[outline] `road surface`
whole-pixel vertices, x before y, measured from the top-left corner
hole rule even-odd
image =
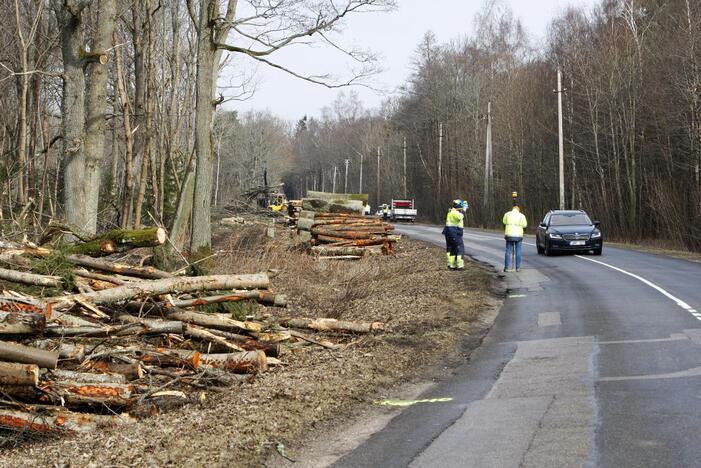
[[[420,398],[431,400],[408,407],[385,427],[335,463],[335,467],[554,467],[579,466],[624,467],[701,467],[701,263],[606,246],[602,256],[567,254],[553,257],[537,256],[533,237],[525,237],[523,271],[503,274],[507,289],[505,301],[494,324],[483,343],[450,379],[439,383]],[[501,270],[503,266],[503,236],[476,230],[465,230],[466,253]],[[420,240],[445,245],[438,226],[402,225],[400,231]]]

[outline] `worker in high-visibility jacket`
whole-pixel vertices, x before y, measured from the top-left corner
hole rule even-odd
[[[446,241],[446,246],[448,265],[449,270],[464,270],[464,247],[463,234],[465,211],[468,207],[468,203],[460,199],[457,199],[452,201],[452,206],[447,215],[445,226],[443,231]]]
[[[521,247],[523,239],[524,230],[527,226],[527,218],[520,212],[520,208],[517,202],[513,202],[512,210],[504,214],[502,221],[505,227],[505,236],[506,246],[505,255],[504,272],[509,271],[512,254],[515,249],[515,267],[516,271],[520,271],[522,258],[522,251]]]

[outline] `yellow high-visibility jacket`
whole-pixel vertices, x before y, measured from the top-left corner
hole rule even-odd
[[[516,210],[512,210],[504,214],[502,221],[505,226],[505,236],[509,237],[513,237],[522,238],[524,234],[524,228],[527,227],[527,221],[525,215]]]
[[[452,208],[448,213],[446,218],[446,222],[445,227],[455,227],[464,228],[464,213],[459,210]]]

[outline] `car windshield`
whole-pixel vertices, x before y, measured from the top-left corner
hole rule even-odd
[[[566,214],[559,214],[551,216],[550,225],[555,226],[578,225],[592,225],[591,221],[587,215],[583,213],[571,213]]]

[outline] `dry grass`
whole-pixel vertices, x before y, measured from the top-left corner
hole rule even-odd
[[[318,261],[291,248],[283,235],[273,241],[265,238],[263,226],[244,226],[238,229],[217,232],[216,248],[224,251],[217,259],[216,272],[239,273],[275,269],[280,273],[273,280],[275,290],[289,295],[290,306],[285,310],[265,309],[260,312],[313,317],[337,317],[350,320],[383,321],[388,325],[385,332],[372,335],[324,335],[344,347],[335,351],[310,346],[283,354],[282,365],[224,393],[210,393],[205,405],[187,407],[146,420],[131,427],[57,441],[48,441],[3,451],[0,460],[2,466],[68,465],[73,466],[136,465],[145,466],[259,466],[275,449],[275,444],[283,442],[292,456],[306,434],[335,420],[346,421],[361,406],[372,405],[377,398],[393,396],[392,386],[424,377],[425,373],[441,369],[451,356],[460,356],[459,345],[472,328],[473,322],[489,303],[490,276],[477,266],[469,264],[465,272],[450,272],[445,269],[443,249],[408,240],[403,241],[396,256],[368,258],[357,262]]]

